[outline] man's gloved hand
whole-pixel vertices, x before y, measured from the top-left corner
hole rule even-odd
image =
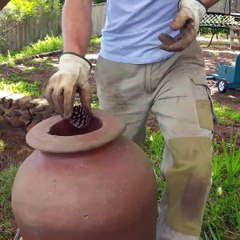
[[[206,13],[206,8],[200,0],[180,0],[179,5],[179,10],[177,14],[172,22],[170,26],[173,30],[180,30],[180,34],[178,37],[174,38],[164,33],[163,33],[159,35],[159,39],[162,43],[163,44],[159,47],[162,49],[171,52],[181,51],[191,44],[191,43],[196,37],[199,26],[199,24],[202,18]]]
[[[45,95],[50,105],[58,113],[65,118],[69,118],[71,115],[75,94],[78,92],[80,96],[81,103],[88,108],[90,108],[91,98],[91,93],[89,81],[89,76],[91,68],[91,63],[84,58],[77,55],[73,53],[63,53],[60,59],[59,65],[59,69],[49,80],[48,84],[46,88]]]

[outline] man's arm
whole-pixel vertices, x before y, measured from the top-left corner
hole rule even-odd
[[[179,10],[177,14],[169,26],[174,30],[180,30],[180,35],[174,38],[164,33],[159,34],[159,39],[161,42],[160,48],[164,50],[172,52],[181,51],[191,44],[194,39],[196,38],[200,22],[203,17],[206,13],[207,9],[212,6],[218,2],[218,0],[179,0]]]
[[[76,93],[79,94],[82,105],[90,109],[91,105],[91,91],[89,81],[89,76],[91,69],[91,63],[86,59],[84,57],[87,52],[92,29],[92,0],[65,0],[62,17],[63,45],[63,53],[60,58],[58,68],[60,69],[50,78],[46,87],[45,96],[55,111],[65,118],[70,118]]]
[[[72,52],[83,56],[86,54],[88,47],[92,29],[92,0],[66,0],[63,8],[62,19],[63,44],[63,52]]]
[[[203,1],[199,0],[198,1],[202,3],[203,3],[206,8],[208,8],[212,6],[218,2],[220,0],[201,0]]]
[[[10,0],[1,0],[0,3],[0,10],[5,7]]]

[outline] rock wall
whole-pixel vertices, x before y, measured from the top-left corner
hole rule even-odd
[[[27,127],[33,124],[34,125],[42,120],[47,118],[55,114],[51,108],[50,108],[48,103],[46,99],[42,97],[37,97],[25,96],[21,94],[15,94],[7,92],[0,91],[0,124],[9,124],[15,127]]]

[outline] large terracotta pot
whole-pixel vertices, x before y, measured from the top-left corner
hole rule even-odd
[[[100,111],[93,111],[94,117],[88,127],[83,131],[71,126],[68,120],[63,120],[58,116],[48,118],[32,128],[26,137],[27,143],[36,150],[25,160],[18,170],[14,183],[12,197],[12,207],[16,222],[19,227],[24,240],[155,240],[157,207],[156,184],[155,178],[151,164],[144,153],[138,146],[121,135],[124,129],[123,123],[117,118]]]

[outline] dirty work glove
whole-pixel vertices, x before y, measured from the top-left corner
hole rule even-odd
[[[163,33],[159,35],[159,39],[162,43],[163,44],[159,47],[162,49],[171,52],[181,51],[191,44],[191,43],[196,37],[200,22],[203,17],[206,13],[206,8],[203,3],[199,0],[180,0],[179,5],[179,10],[177,14],[171,23],[170,27],[174,30],[180,30],[180,34],[175,38],[173,38],[167,34]]]
[[[60,58],[59,65],[59,69],[49,80],[48,84],[46,88],[45,95],[50,105],[55,111],[65,118],[70,118],[73,107],[74,98],[76,93],[79,93],[82,106],[87,106],[85,107],[90,108],[91,97],[91,93],[89,81],[89,76],[91,68],[91,63],[84,58],[76,54],[67,52],[62,54]]]

